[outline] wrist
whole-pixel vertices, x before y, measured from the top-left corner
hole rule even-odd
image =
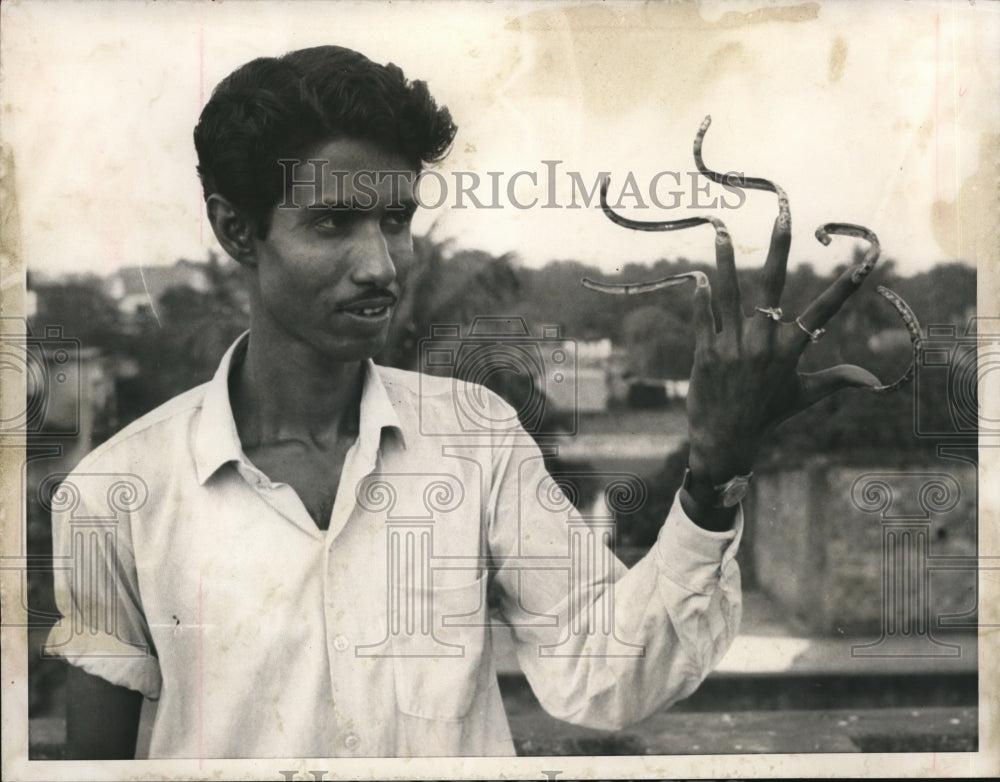
[[[686,487],[682,487],[678,493],[678,500],[686,516],[697,526],[707,531],[722,532],[732,529],[735,522],[737,506],[722,508],[715,507],[712,503],[693,496]]]
[[[723,484],[735,477],[752,473],[754,458],[754,450],[749,448],[736,449],[721,447],[714,447],[710,444],[700,443],[692,438],[688,456],[688,468],[695,479],[714,486]]]
[[[748,492],[752,472],[736,475],[720,483],[715,483],[708,470],[696,471],[690,465],[685,472],[679,496],[680,503],[685,513],[694,523],[703,528],[714,531],[730,530],[735,520],[737,507]]]
[[[684,474],[681,488],[694,503],[705,509],[714,509],[717,505],[718,498],[713,481],[704,471],[695,471],[689,464]]]

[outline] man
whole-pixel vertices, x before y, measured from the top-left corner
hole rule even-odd
[[[495,755],[513,752],[491,652],[486,592],[492,589],[514,637],[520,664],[543,706],[557,717],[595,727],[619,728],[691,693],[726,651],[740,620],[739,576],[734,557],[742,523],[739,507],[761,439],[776,423],[839,388],[878,382],[862,369],[841,366],[809,377],[795,372],[807,340],[856,288],[840,279],[794,324],[743,314],[730,241],[718,235],[717,333],[707,283],[695,290],[696,353],[689,395],[690,472],[653,549],[629,572],[591,536],[546,474],[540,452],[506,404],[479,388],[376,366],[370,360],[384,344],[404,269],[412,260],[413,183],[423,164],[442,158],[456,133],[447,109],[437,107],[424,85],[345,48],[321,47],[252,61],[219,84],[194,132],[208,216],[220,244],[244,269],[250,295],[250,330],[227,351],[213,380],[148,413],[88,456],[66,481],[54,514],[55,554],[74,558],[74,570],[57,572],[56,599],[67,622],[53,630],[48,649],[70,661],[68,743],[71,757],[133,757],[142,696],[157,702],[149,755],[168,757]],[[764,274],[764,307],[779,305],[789,242],[789,225],[778,220]],[[476,399],[486,423],[471,430],[456,419],[461,395]],[[99,536],[83,537],[77,524],[94,518],[110,521]]]

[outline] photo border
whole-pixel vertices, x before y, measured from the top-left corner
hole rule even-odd
[[[996,626],[1000,626],[1000,581],[992,571],[979,571],[980,624],[979,635],[979,751],[975,753],[929,753],[670,756],[666,757],[561,757],[362,759],[151,760],[121,761],[27,761],[27,629],[5,625],[0,630],[2,650],[3,777],[13,780],[130,779],[282,779],[281,770],[296,770],[299,779],[312,779],[311,769],[326,769],[325,779],[421,779],[460,778],[595,779],[652,777],[673,778],[751,776],[789,777],[886,775],[922,777],[1000,773],[998,748],[1000,684]],[[6,319],[25,317],[25,267],[16,220],[7,219],[20,196],[5,174],[2,192],[6,203],[0,237],[3,250],[0,271],[0,310]],[[1000,450],[981,447],[979,478],[979,544],[981,557],[1000,557]],[[4,549],[0,576],[5,603],[20,594],[21,564],[7,546],[22,538],[23,510],[5,506],[0,521]],[[7,436],[0,443],[0,490],[5,498],[22,496],[20,485],[24,456],[23,444]],[[1000,257],[978,266],[978,315],[1000,317]],[[0,44],[6,43],[26,19],[61,5],[14,1],[3,5],[4,29]],[[5,374],[0,407],[7,409],[25,395],[25,386]],[[984,4],[978,7],[985,23],[997,25],[998,9]],[[1000,249],[1000,236],[996,224],[978,227]],[[166,5],[182,5],[204,13],[195,3],[171,0]],[[759,9],[774,8],[777,4],[758,2]],[[939,3],[940,7],[954,13],[954,4]],[[1000,213],[1000,197],[996,198],[994,214]],[[0,62],[0,68],[9,73],[9,63]],[[307,12],[303,6],[295,4],[296,12]],[[96,11],[108,3],[95,3]]]

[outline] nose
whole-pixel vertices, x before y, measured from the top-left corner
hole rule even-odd
[[[373,225],[364,230],[358,240],[352,274],[352,281],[362,286],[388,287],[394,283],[397,275],[389,245],[384,234],[379,226]]]

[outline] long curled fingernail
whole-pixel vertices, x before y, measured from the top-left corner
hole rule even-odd
[[[874,232],[863,226],[847,223],[826,223],[815,230],[815,237],[827,247],[831,241],[830,234],[849,236],[865,240],[870,244],[861,263],[854,269],[851,279],[854,284],[860,284],[872,271],[880,255],[880,243]]]
[[[749,189],[755,189],[776,193],[778,200],[778,211],[777,224],[782,230],[790,231],[791,224],[790,205],[786,192],[776,183],[769,180],[757,177],[749,177],[733,172],[724,175],[707,167],[703,161],[702,152],[704,137],[711,123],[711,116],[707,115],[700,125],[696,135],[693,147],[694,159],[699,172],[717,184],[743,187]]]
[[[725,224],[717,218],[709,216],[705,217],[694,217],[675,220],[655,221],[640,221],[624,217],[616,213],[608,203],[607,198],[610,177],[605,177],[602,181],[600,189],[600,204],[604,213],[613,223],[629,229],[651,232],[660,232],[682,230],[700,225],[710,224],[716,229],[716,244],[722,244],[731,243],[731,238]]]
[[[602,293],[618,295],[633,295],[647,293],[683,284],[689,280],[694,280],[697,288],[706,288],[710,285],[706,274],[700,271],[690,271],[648,282],[619,284],[604,283],[585,277],[581,279],[581,284],[587,288]]]
[[[900,389],[914,377],[916,367],[919,361],[922,344],[921,327],[914,312],[904,300],[893,291],[883,286],[878,286],[876,290],[882,296],[890,302],[897,311],[909,333],[912,349],[912,357],[910,365],[900,378],[891,383],[870,388],[874,392],[890,392]]]

